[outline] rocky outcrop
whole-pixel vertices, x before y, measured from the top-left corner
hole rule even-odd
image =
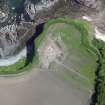
[[[35,26],[39,24],[43,23],[49,20],[50,19],[60,17],[68,17],[75,18],[83,16],[85,14],[95,14],[97,10],[100,11],[103,6],[103,2],[102,4],[101,0],[22,0],[20,7],[19,6],[14,8],[13,10],[9,9],[6,10],[10,10],[10,11],[6,11],[4,7],[3,9],[3,6],[5,7],[5,0],[1,0],[0,1],[0,2],[2,1],[3,5],[2,4],[2,8],[0,5],[0,56],[3,58],[7,57],[19,52],[25,45],[25,44],[30,37],[32,36],[35,31]],[[8,5],[6,5],[6,8],[8,8]],[[14,12],[11,12],[13,11],[14,9]]]
[[[0,0],[0,23],[4,22],[8,17],[8,11],[9,13],[8,9],[8,5],[7,7],[5,0]]]
[[[0,55],[2,58],[6,58],[4,57],[9,56],[17,53],[19,49],[23,48],[24,47],[27,40],[33,35],[34,31],[33,25],[28,23],[21,23],[21,25],[11,24],[13,25],[8,25],[0,29]]]
[[[22,5],[21,3],[21,7],[16,7],[15,9],[16,15],[14,14],[16,16],[11,15],[11,13],[9,12],[5,12],[7,13],[2,12],[3,11],[5,10],[2,7],[1,10],[2,10],[0,13],[1,13],[0,18],[0,23],[1,21],[0,25],[1,29],[0,27],[0,56],[1,58],[5,58],[9,56],[13,56],[11,55],[18,53],[25,45],[29,38],[33,35],[35,31],[35,27],[37,24],[37,22],[32,22],[32,20],[36,21],[35,18],[36,14],[43,10],[48,9],[58,1],[56,0],[42,0],[35,2],[28,0],[23,0]],[[8,16],[9,15],[11,16]]]
[[[8,14],[4,12],[1,10],[0,13],[0,22],[2,23],[8,18]]]
[[[43,10],[50,9],[48,8],[52,6],[57,2],[59,1],[57,0],[39,0],[40,1],[35,3],[33,2],[31,1],[33,0],[27,0],[26,3],[25,9],[31,18],[32,19],[34,19],[36,14],[39,12]],[[36,1],[37,1],[37,0],[36,0]]]

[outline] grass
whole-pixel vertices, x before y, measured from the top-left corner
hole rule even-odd
[[[32,69],[33,65],[37,65],[38,63],[39,62],[37,52],[36,54],[33,58],[33,61],[29,64],[26,66],[25,67],[26,62],[26,58],[23,58],[19,60],[19,61],[12,65],[8,66],[4,66],[0,67],[0,75],[5,75],[14,74],[18,74],[26,71],[30,71]]]
[[[35,40],[35,45],[36,51],[45,39],[45,33],[44,35],[45,31],[42,31],[44,32],[40,34],[39,37],[38,36]],[[44,30],[45,30],[45,29],[44,28]]]
[[[93,87],[91,83],[89,83],[91,82],[86,80],[82,78],[81,78],[76,74],[72,72],[71,72],[67,69],[62,66],[57,64],[53,62],[50,66],[51,71],[59,78],[62,80],[66,81],[66,82],[71,84],[72,83],[76,85],[78,87],[84,88],[86,91],[90,92],[90,89],[94,88]]]
[[[48,22],[45,26],[46,33],[53,33],[53,36],[56,37],[60,34],[58,33],[63,33],[60,36],[63,42],[67,49],[67,55],[63,63],[64,64],[69,68],[79,73],[85,77],[89,80],[89,84],[88,81],[85,81],[84,85],[88,84],[89,87],[92,87],[94,82],[95,76],[95,71],[97,67],[97,62],[96,64],[97,56],[97,49],[93,46],[92,41],[92,32],[90,28],[89,24],[84,21],[68,19],[64,19],[60,18],[58,19],[52,20]],[[64,70],[66,71],[63,74],[66,79],[72,78],[70,77],[71,73],[72,72]],[[56,25],[60,23],[62,23],[61,26],[63,23],[63,27],[59,26]]]

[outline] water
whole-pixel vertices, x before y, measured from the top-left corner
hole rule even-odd
[[[27,54],[26,47],[21,51],[20,52],[20,53],[14,56],[10,57],[7,59],[0,59],[0,66],[8,66],[14,64],[21,59],[21,58],[26,57],[26,52]]]
[[[7,0],[8,4],[9,4],[10,8],[16,8],[22,5],[22,3],[23,3],[27,0]],[[29,0],[33,3],[36,4],[42,0]]]
[[[22,2],[24,0],[7,0],[8,4],[11,9],[18,7]]]

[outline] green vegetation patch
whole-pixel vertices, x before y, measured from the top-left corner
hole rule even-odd
[[[93,42],[94,46],[95,45],[99,52],[99,58],[97,62],[98,62],[98,65],[96,73],[96,79],[95,92],[95,96],[94,94],[95,98],[95,102],[93,102],[93,105],[105,105],[105,42],[104,42],[100,40],[94,39]]]
[[[74,73],[74,79],[76,75],[77,75],[80,81],[78,82],[81,82],[83,78],[85,81],[82,85],[83,87],[83,85],[91,89],[93,86],[95,78],[95,73],[97,66],[97,65],[96,61],[98,57],[97,56],[97,49],[93,46],[92,42],[93,38],[92,36],[92,32],[88,23],[84,21],[78,20],[67,19],[63,19],[59,18],[61,19],[57,19],[49,21],[45,26],[46,32],[45,34],[52,33],[54,38],[60,36],[63,44],[61,44],[60,44],[59,40],[58,43],[63,46],[63,45],[64,44],[66,48],[65,53],[66,57],[65,58],[62,62],[64,66],[62,67],[66,68],[62,70],[63,72],[64,78],[69,79],[70,77],[71,79],[71,72],[72,74]],[[58,69],[59,69],[60,68],[55,68]],[[63,65],[58,65],[61,66]],[[58,71],[60,70],[56,70]],[[72,72],[73,70],[74,72]],[[67,75],[67,78],[66,77]]]
[[[18,72],[19,72],[19,69],[24,67],[25,62],[25,58],[21,59],[19,61],[12,65],[8,66],[4,66],[0,67],[0,75],[11,74]]]

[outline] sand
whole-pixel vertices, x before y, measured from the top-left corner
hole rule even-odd
[[[89,95],[85,90],[81,89],[78,88],[71,83],[71,84],[59,79],[59,78],[55,76],[53,72],[45,70],[46,71],[44,71],[37,69],[33,69],[32,71],[21,76],[15,77],[0,77],[0,105],[89,105],[88,103],[88,99]]]

